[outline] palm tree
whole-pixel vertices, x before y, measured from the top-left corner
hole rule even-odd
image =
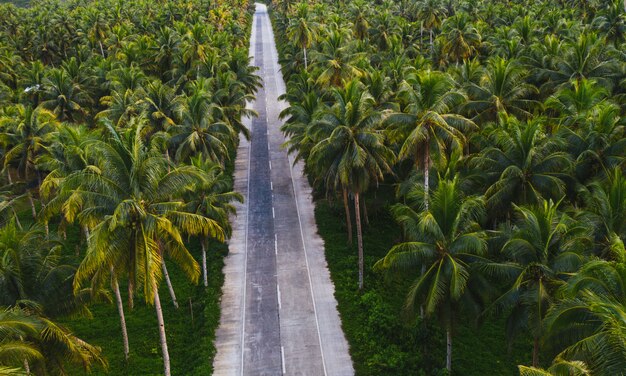
[[[394,159],[393,153],[384,143],[384,134],[375,128],[380,122],[380,114],[373,110],[373,100],[360,82],[354,80],[347,84],[345,89],[333,89],[334,105],[323,112],[320,119],[311,125],[311,132],[315,132],[314,139],[319,140],[312,149],[307,163],[314,168],[316,177],[324,182],[327,190],[341,190],[344,195],[344,203],[346,210],[346,220],[350,221],[347,197],[348,192],[354,195],[355,216],[359,259],[359,291],[364,287],[363,277],[364,261],[361,222],[360,194],[367,190],[368,186],[383,179],[384,174],[390,172]]]
[[[599,245],[599,255],[608,259],[613,259],[621,257],[624,249],[624,241],[626,241],[626,177],[623,176],[621,169],[615,168],[607,177],[606,181],[596,181],[591,183],[583,193],[583,200],[585,203],[587,216],[595,225],[595,231],[594,233],[597,245]]]
[[[546,318],[546,326],[551,339],[564,348],[558,356],[558,358],[583,360],[594,374],[621,374],[626,366],[626,346],[623,339],[626,334],[626,326],[623,319],[626,314],[626,267],[623,251],[618,255],[619,259],[611,262],[600,260],[589,262],[576,274],[570,280],[564,288],[565,299],[552,308]]]
[[[291,24],[288,30],[288,35],[293,44],[303,51],[305,70],[308,70],[307,48],[309,48],[314,42],[317,37],[316,26],[315,22],[311,22],[305,17],[299,17],[301,18],[291,20]],[[308,4],[302,3],[298,8],[308,8]]]
[[[59,124],[54,114],[42,108],[35,109],[21,105],[17,105],[5,111],[4,116],[0,117],[0,127],[3,131],[0,135],[0,141],[6,149],[3,163],[11,181],[9,168],[16,167],[19,179],[23,182],[30,185],[33,173],[40,182],[41,177],[36,165],[38,159],[44,152],[50,140],[50,135],[55,131]],[[36,218],[37,214],[32,194],[29,190],[28,197],[30,201],[33,218]]]
[[[488,187],[485,193],[487,207],[495,212],[502,211],[508,211],[512,202],[532,204],[538,204],[544,199],[559,199],[565,192],[565,180],[571,167],[571,160],[566,152],[560,151],[559,140],[545,135],[542,129],[541,120],[536,120],[525,124],[509,118],[504,123],[487,133],[490,145],[472,160],[475,166],[483,170]]]
[[[0,330],[4,335],[0,343],[0,375],[3,366],[24,367],[20,370],[26,375],[35,374],[65,374],[67,364],[81,365],[87,372],[95,364],[106,368],[106,361],[102,358],[100,348],[91,345],[74,335],[66,328],[54,322],[42,314],[35,302],[22,302],[22,306],[7,307],[0,307]]]
[[[42,106],[52,111],[60,121],[76,122],[84,118],[87,114],[87,108],[82,106],[89,105],[91,100],[79,85],[75,83],[64,69],[52,69],[48,76],[44,81],[44,99]]]
[[[180,124],[172,128],[173,135],[170,140],[170,145],[176,149],[176,161],[187,161],[190,156],[194,156],[200,154],[216,163],[222,163],[229,158],[228,152],[233,146],[236,135],[234,131],[228,124],[213,117],[213,108],[215,105],[210,102],[206,93],[200,90],[185,99],[185,110]]]
[[[417,11],[418,19],[422,20],[422,24],[429,32],[431,51],[432,53],[433,39],[433,31],[441,25],[442,21],[445,16],[446,11],[441,2],[436,0],[427,0],[417,4]]]
[[[481,36],[477,29],[472,24],[466,14],[461,13],[447,19],[443,22],[442,29],[442,36],[444,40],[443,51],[453,62],[458,63],[471,58],[476,54],[481,42]]]
[[[392,139],[398,139],[400,144],[399,159],[412,158],[418,170],[420,162],[424,173],[425,196],[429,194],[431,158],[432,153],[445,161],[447,149],[461,149],[467,140],[463,132],[476,125],[472,121],[454,112],[455,107],[466,98],[464,94],[456,89],[454,82],[450,76],[440,72],[427,70],[408,74],[406,81],[402,84],[400,94],[405,105],[403,112],[392,113],[385,121],[392,127]],[[428,209],[427,198],[425,204]]]
[[[175,94],[174,90],[170,86],[163,84],[160,80],[156,80],[149,83],[144,89],[142,101],[145,105],[145,110],[153,132],[168,131],[170,127],[175,126],[179,121],[179,115],[183,113],[183,103]]]
[[[490,60],[486,70],[479,84],[469,83],[467,90],[471,98],[463,108],[477,120],[486,121],[499,121],[498,115],[502,113],[514,115],[526,119],[531,117],[533,109],[538,102],[531,97],[538,92],[536,88],[525,81],[527,73],[517,61],[497,57]]]
[[[165,326],[157,287],[163,271],[164,256],[169,255],[193,283],[197,281],[200,269],[183,242],[182,234],[211,236],[223,240],[223,232],[216,222],[201,215],[187,212],[181,195],[192,186],[202,182],[204,175],[202,171],[192,166],[172,167],[162,156],[156,147],[144,144],[141,134],[146,119],[137,119],[136,125],[121,135],[108,124],[109,138],[105,141],[95,141],[91,147],[97,162],[92,168],[77,173],[70,179],[66,179],[69,187],[78,186],[76,193],[65,205],[65,214],[68,221],[78,220],[92,229],[87,252],[77,271],[73,286],[77,290],[100,269],[108,271],[112,265],[117,272],[124,271],[128,273],[130,296],[134,293],[134,286],[143,286],[143,294],[147,303],[153,303],[156,310],[165,374],[170,376],[170,363],[165,331]]]
[[[207,176],[200,183],[194,186],[189,190],[187,199],[188,211],[194,213],[204,216],[211,219],[216,222],[223,233],[229,237],[232,232],[229,221],[229,216],[235,214],[236,210],[232,202],[235,201],[242,203],[244,198],[241,194],[232,191],[232,183],[231,179],[224,175],[223,169],[219,165],[202,158],[202,155],[191,159],[192,165],[205,172]],[[202,260],[202,274],[204,287],[208,287],[208,281],[206,255],[208,244],[208,237],[201,238]]]
[[[487,274],[506,279],[511,286],[492,304],[488,311],[497,312],[506,312],[508,316],[506,325],[507,337],[511,342],[517,332],[526,331],[533,336],[532,366],[537,367],[539,363],[540,349],[540,341],[545,332],[545,315],[554,303],[557,291],[560,287],[564,286],[566,273],[574,273],[583,262],[583,252],[589,242],[587,229],[565,214],[560,213],[557,209],[559,205],[549,201],[543,201],[541,205],[528,207],[515,206],[517,216],[511,237],[504,245],[501,251],[508,261],[503,263],[488,262],[481,266]]]
[[[356,64],[361,55],[352,51],[350,44],[346,43],[346,33],[342,30],[332,30],[321,40],[319,48],[313,57],[314,63],[322,70],[317,79],[319,84],[325,87],[329,86],[338,87],[351,80],[362,75],[362,72]]]
[[[451,180],[441,180],[432,194],[432,201],[427,209],[422,186],[414,186],[407,196],[408,204],[398,204],[393,207],[394,218],[401,224],[408,241],[393,246],[386,256],[376,264],[375,268],[393,271],[407,272],[415,278],[407,295],[405,307],[411,311],[418,306],[423,306],[426,318],[435,314],[446,331],[446,369],[451,373],[452,361],[452,332],[459,308],[470,308],[476,304],[469,288],[473,262],[480,260],[487,250],[487,236],[478,223],[484,214],[484,204],[481,197],[466,197],[461,191],[458,177]]]

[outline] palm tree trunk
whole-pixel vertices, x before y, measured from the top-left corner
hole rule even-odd
[[[113,266],[112,265],[110,269],[111,277],[111,285],[114,292],[117,307],[120,319],[123,341],[123,345],[125,360],[129,360],[129,345],[127,329],[122,299],[117,278],[115,274]]]
[[[9,184],[13,184],[12,179],[10,172],[9,167],[7,167],[7,176],[8,182]]]
[[[23,362],[24,370],[26,374],[26,375],[30,376],[31,374],[29,363],[27,359],[24,359]]]
[[[33,219],[36,219],[37,215],[36,209],[33,197],[31,193],[29,191],[27,195],[30,203],[32,215]]]
[[[14,216],[17,227],[21,230],[23,230],[23,227],[16,212],[14,208],[12,206],[12,209]]]
[[[534,337],[533,345],[533,349],[532,362],[533,367],[538,367],[539,365],[539,349],[540,351],[539,343],[539,339],[538,337]]]
[[[355,216],[357,232],[358,254],[358,266],[359,272],[358,279],[359,291],[363,290],[364,283],[363,280],[364,268],[364,264],[363,245],[361,224],[360,213],[359,197],[359,193],[357,192],[354,197],[355,212]]]
[[[304,58],[305,70],[308,70],[307,52],[307,51],[306,47],[303,48]]]
[[[202,261],[203,283],[205,287],[208,287],[207,264],[206,257],[206,249],[207,247],[206,242],[206,238],[201,239],[202,260]]]
[[[105,58],[105,54],[103,48],[102,42],[101,41],[97,42],[99,43],[99,45],[102,57]]]
[[[157,318],[159,329],[159,334],[163,360],[164,366],[164,376],[171,376],[170,365],[170,361],[167,343],[166,336],[165,327],[161,304],[159,296],[158,287],[155,281],[153,281],[154,301]]]
[[[343,200],[346,218],[346,222],[348,237],[348,244],[352,244],[353,240],[352,239],[352,228],[350,210],[348,200],[348,194],[347,189],[343,188]]]
[[[425,210],[429,210],[429,174],[430,164],[429,141],[429,135],[428,133],[425,140],[424,155],[424,200]]]
[[[363,208],[363,212],[364,222],[366,226],[369,226],[369,218],[367,210],[367,204],[365,200],[364,201],[362,206]]]
[[[166,265],[165,261],[162,257],[161,265],[165,280],[172,300],[173,305],[178,309],[179,307],[176,297],[175,292],[172,285]]]
[[[452,339],[451,324],[448,324],[446,331],[446,368],[449,374],[451,373],[452,361]]]
[[[132,279],[133,278],[129,278],[127,289],[128,295],[128,305],[130,310],[133,310],[134,308],[134,283]]]

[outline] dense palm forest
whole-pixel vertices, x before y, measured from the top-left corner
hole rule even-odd
[[[358,374],[496,374],[518,372],[525,375],[622,375],[626,369],[626,177],[624,173],[626,152],[626,9],[622,0],[553,0],[547,1],[433,0],[359,1],[273,2],[273,13],[290,107],[282,113],[289,148],[304,164],[318,194],[318,217],[343,321]],[[501,359],[512,367],[504,368],[479,352],[493,336],[500,336],[518,353]],[[471,361],[458,370],[454,360],[469,356]],[[464,341],[464,350],[455,351],[455,341]],[[477,338],[458,338],[470,332]]]
[[[274,1],[271,8],[290,106],[282,114],[288,149],[304,164],[317,196],[317,217],[354,366],[359,375],[521,374],[526,375],[623,375],[626,368],[626,6],[622,0],[424,0]],[[245,107],[261,84],[247,54],[253,4],[246,0],[98,0],[40,0],[0,6],[0,375],[111,373],[116,374],[210,374],[211,343],[217,323],[224,242],[231,235],[229,217],[243,197],[232,191],[231,171],[239,137],[248,135],[241,118],[255,115]]]
[[[191,329],[194,323],[192,300],[177,302],[176,291],[187,287],[187,281],[201,285],[199,294],[206,305],[216,306],[219,292],[204,290],[220,267],[206,263],[219,258],[212,253],[230,234],[229,217],[241,197],[233,192],[230,173],[239,133],[247,134],[240,119],[249,114],[244,105],[260,84],[248,59],[248,37],[252,8],[248,1],[99,1],[75,0],[69,1],[33,1],[27,9],[8,4],[0,5],[0,155],[2,176],[0,180],[0,374],[77,374],[90,369],[122,374],[120,363],[109,363],[106,354],[133,360],[143,356],[134,347],[131,332],[150,343],[152,363],[161,363],[156,372],[172,373],[165,311],[175,320],[191,309]],[[208,335],[196,343],[208,348],[219,316],[213,315],[208,329],[194,332]],[[151,322],[158,339],[133,328],[143,321]],[[83,325],[84,338],[74,332],[74,324],[91,316],[94,323]],[[86,328],[116,321],[96,337]],[[95,345],[114,336],[118,352]],[[174,358],[189,351],[183,344],[174,345]],[[123,372],[156,373],[137,365]],[[202,359],[204,370],[211,360]]]

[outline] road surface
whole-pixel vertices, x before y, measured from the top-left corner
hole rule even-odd
[[[285,92],[285,85],[279,69],[277,54],[270,19],[265,5],[257,4],[252,27],[250,54],[263,80],[263,87],[249,106],[258,112],[258,117],[247,121],[252,133],[251,142],[242,140],[238,150],[235,171],[235,189],[245,196],[245,204],[238,206],[238,213],[233,222],[233,233],[224,269],[225,281],[221,306],[221,317],[216,336],[217,353],[213,364],[215,375],[331,375],[348,376],[354,374],[346,340],[342,331],[332,285],[324,256],[323,242],[317,233],[310,187],[304,175],[300,164],[293,166],[292,159],[281,146],[285,140],[280,130],[279,112],[287,105],[277,98]]]

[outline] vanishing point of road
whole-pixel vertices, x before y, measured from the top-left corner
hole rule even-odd
[[[285,140],[280,130],[279,114],[287,105],[277,98],[285,92],[285,85],[279,69],[277,53],[270,19],[265,5],[257,4],[252,26],[250,45],[250,55],[263,80],[263,87],[257,94],[255,101],[248,105],[260,115],[248,122],[252,134],[251,141],[242,140],[238,149],[235,171],[235,189],[244,195],[246,202],[238,207],[238,213],[233,222],[233,233],[224,269],[225,279],[221,304],[221,320],[216,336],[217,353],[214,362],[214,374],[227,376],[254,375],[305,375],[309,376],[326,375],[350,376],[354,374],[347,343],[342,330],[332,284],[325,259],[323,242],[317,233],[310,187],[303,173],[301,164],[293,165],[291,158],[281,146]]]

